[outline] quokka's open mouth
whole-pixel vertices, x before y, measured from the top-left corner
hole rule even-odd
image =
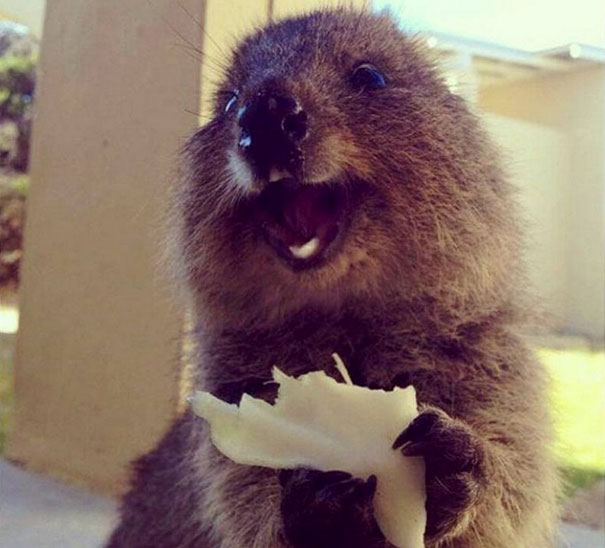
[[[295,270],[299,270],[319,266],[335,253],[344,233],[347,209],[347,194],[340,184],[328,183],[302,183],[290,178],[269,183],[257,198],[257,215],[265,240],[271,248]]]

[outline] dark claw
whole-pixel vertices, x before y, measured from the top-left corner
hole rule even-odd
[[[397,437],[392,446],[393,449],[397,449],[406,443],[412,441],[416,441],[426,436],[429,432],[439,420],[438,412],[428,411],[421,414],[413,420],[407,428]]]
[[[427,522],[426,537],[433,538],[442,535],[457,524],[464,512],[473,507],[478,500],[479,485],[475,478],[469,473],[462,473],[441,478],[437,481],[430,482],[427,486],[427,514],[431,517]]]
[[[377,485],[377,478],[375,475],[371,475],[366,482],[366,494],[370,495],[374,495]]]
[[[480,486],[484,480],[483,462],[484,458],[482,446],[470,427],[437,409],[426,409],[399,435],[393,444],[393,449],[400,449],[405,456],[423,456],[426,465],[427,513],[427,522],[426,537],[430,539],[442,538],[465,522],[465,517],[479,499]]]
[[[404,445],[401,449],[402,454],[408,457],[426,456],[427,450],[430,446],[430,443],[417,442],[415,443],[409,443],[408,445]]]
[[[384,546],[384,539],[375,521],[372,501],[377,485],[376,477],[372,475],[366,481],[353,477],[348,473],[340,471],[319,472],[315,470],[297,469],[280,472],[279,479],[283,489],[281,508],[285,531],[291,545],[297,548],[364,548]]]

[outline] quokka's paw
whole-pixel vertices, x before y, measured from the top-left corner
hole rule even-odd
[[[424,456],[426,468],[427,518],[426,539],[434,541],[456,535],[466,527],[472,518],[485,481],[483,462],[484,454],[482,443],[466,424],[450,417],[444,412],[435,408],[427,408],[397,437],[392,448],[401,448],[402,453],[407,456]]]
[[[323,472],[306,469],[282,470],[278,476],[283,489],[281,508],[285,532],[289,542],[297,548],[376,548],[385,546],[384,538],[378,527],[374,517],[372,501],[376,487],[376,477],[372,476],[366,481],[355,478],[345,472],[337,471]]]

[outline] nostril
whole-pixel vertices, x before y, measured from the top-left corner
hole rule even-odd
[[[283,131],[287,133],[294,141],[301,141],[307,136],[307,115],[305,111],[300,111],[296,113],[288,115],[284,117],[281,124]]]
[[[267,109],[269,113],[276,112],[278,108],[279,105],[277,100],[275,97],[269,96],[267,99],[267,104],[266,102]]]
[[[309,120],[307,114],[292,95],[274,90],[261,90],[248,101],[241,104],[236,113],[239,134],[236,139],[238,149],[260,180],[269,180],[272,175],[286,172],[296,177],[300,171],[303,158],[301,142],[309,133]]]

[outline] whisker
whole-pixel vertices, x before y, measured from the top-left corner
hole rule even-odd
[[[201,56],[197,56],[193,53],[191,52],[190,48],[186,47],[181,44],[175,44],[171,44],[183,51],[186,55],[200,64],[202,63],[202,58]]]
[[[199,54],[203,55],[203,50],[196,46],[190,41],[179,31],[164,17],[160,15],[161,18],[166,25],[194,51]]]
[[[199,112],[195,111],[185,108],[183,110],[188,113],[194,115],[198,117],[200,117],[203,115]]]
[[[227,56],[217,41],[213,39],[211,35],[207,31],[199,20],[180,2],[178,2],[178,5],[184,13],[188,15],[196,24],[202,32],[210,41],[217,49],[222,56],[225,57]],[[222,67],[227,68],[225,64],[221,61]],[[220,60],[215,60],[218,62]]]
[[[201,55],[197,55],[188,45],[176,43],[172,45],[180,49],[189,57],[205,68],[211,71],[217,78],[212,80],[205,74],[206,70],[202,70],[202,78],[212,84],[218,83],[219,79],[223,78],[225,74],[223,70],[211,64],[211,61],[207,54]]]

